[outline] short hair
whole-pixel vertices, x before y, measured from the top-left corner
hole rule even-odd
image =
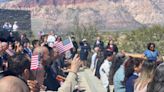
[[[109,57],[113,55],[113,52],[109,51],[106,52],[107,57]]]
[[[1,87],[0,92],[29,92],[29,89],[25,82],[24,82],[20,79],[16,77],[12,76],[9,76],[5,77],[1,79],[0,80],[0,85]]]
[[[155,49],[155,43],[148,43],[147,45],[147,49],[150,50],[151,45],[153,45]]]
[[[30,71],[30,66],[31,64],[29,58],[24,54],[18,54],[20,55],[16,55],[12,57],[8,60],[8,70],[13,73],[13,74],[17,76],[22,75],[25,69],[29,69]]]
[[[39,43],[39,40],[33,40],[32,43],[33,47],[36,43]]]
[[[75,39],[76,38],[72,36],[71,39]]]
[[[112,56],[113,54],[113,52],[109,51],[106,50],[104,53],[104,57],[106,58]]]

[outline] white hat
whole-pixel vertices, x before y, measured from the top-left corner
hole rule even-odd
[[[82,40],[83,42],[88,40],[85,39]]]

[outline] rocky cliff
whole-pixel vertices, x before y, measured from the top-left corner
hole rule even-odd
[[[58,31],[62,31],[64,30],[68,31],[73,30],[73,29],[75,25],[86,26],[84,27],[91,26],[95,26],[98,30],[102,31],[119,30],[129,30],[137,28],[144,26],[150,26],[155,24],[159,24],[163,25],[164,23],[164,0],[15,0],[17,1],[13,1],[5,3],[1,3],[0,6],[1,8],[20,9],[31,10],[32,14],[33,28],[35,30],[50,29]]]

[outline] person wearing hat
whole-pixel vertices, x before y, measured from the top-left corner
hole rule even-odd
[[[86,42],[88,40],[84,39],[83,38],[82,42]]]
[[[88,44],[86,39],[83,39],[80,43],[80,58],[83,62],[84,61],[82,65],[85,66],[87,65],[87,60],[89,52],[91,49],[90,50],[90,45]]]
[[[100,79],[103,85],[103,86],[106,90],[106,92],[109,92],[109,78],[108,80],[109,76],[110,68],[112,64],[113,58],[113,52],[109,51],[106,51],[105,54],[105,59],[101,66],[99,70],[100,75]]]

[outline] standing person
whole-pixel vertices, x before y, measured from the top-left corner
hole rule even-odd
[[[102,39],[98,36],[97,39],[94,44],[94,48],[97,47],[99,47],[102,52],[104,49],[104,42],[100,40]]]
[[[39,41],[40,40],[33,40],[32,43],[33,48],[32,51],[36,48],[40,46]]]
[[[54,44],[56,39],[53,32],[50,32],[48,36],[47,41],[49,47],[53,47]]]
[[[10,56],[11,56],[15,55],[14,46],[14,44],[13,43],[9,43],[8,48],[6,51],[6,53]]]
[[[7,40],[9,42],[13,42],[11,43],[15,42],[15,38],[12,32],[10,32],[8,37]]]
[[[3,52],[5,52],[8,48],[8,42],[2,42],[1,44]]]
[[[19,29],[18,28],[17,21],[15,21],[13,25],[13,29],[12,27],[14,33],[15,32]]]
[[[151,81],[148,85],[147,90],[146,92],[164,92],[164,76],[163,78],[164,74],[164,63],[163,63],[159,65],[156,69],[153,77]]]
[[[27,34],[21,34],[21,44],[23,44],[27,42],[29,42],[29,40],[26,35]]]
[[[56,42],[61,42],[62,40],[61,36],[57,36],[55,43]]]
[[[12,28],[12,26],[10,22],[8,23],[9,27],[9,31],[11,32]]]
[[[106,54],[105,60],[104,61],[100,68],[99,73],[100,71],[100,79],[102,82],[103,86],[106,90],[106,92],[109,92],[109,78],[108,80],[110,68],[112,64],[113,58],[113,52],[107,51]]]
[[[5,22],[2,28],[6,31],[6,30],[8,27],[7,23],[8,25],[8,22]]]
[[[90,48],[89,44],[88,44],[86,39],[83,39],[80,43],[80,58],[83,62],[83,66],[87,66],[87,60],[90,49]]]
[[[10,26],[11,26],[9,22],[5,22],[5,24],[3,26],[3,30],[1,36],[2,39],[7,40],[7,39],[9,36],[9,34],[11,30]]]
[[[26,42],[25,44],[24,42],[24,53],[26,53],[31,59],[32,55],[32,51],[30,47],[30,42]]]
[[[16,54],[24,53],[23,52],[23,45],[19,42],[15,42],[15,49],[14,47]]]
[[[147,49],[144,53],[144,55],[148,60],[153,62],[156,61],[157,61],[158,56],[159,58],[159,53],[157,49],[155,49],[155,44],[153,43],[148,43],[147,48]]]
[[[113,84],[114,79],[113,79],[116,72],[119,68],[124,62],[125,61],[125,57],[124,54],[120,53],[118,53],[113,59],[112,65],[111,65],[109,73],[110,89],[110,92],[113,92],[114,88],[114,82]]]
[[[42,36],[41,37],[41,42],[40,40],[41,46],[47,45],[47,41],[48,35],[47,34]]]
[[[56,80],[57,74],[57,68],[58,68],[56,64],[55,66],[56,62],[55,63],[56,59],[57,56],[55,55],[57,55],[54,49],[56,48],[51,49],[53,48],[50,49],[49,47],[50,56],[50,60],[47,62],[51,62],[45,66],[46,76],[45,81],[44,79],[44,84],[47,88],[46,91],[50,90],[53,91],[57,91],[60,86],[60,85],[57,79]]]
[[[134,84],[135,80],[139,77],[140,70],[141,71],[143,60],[138,58],[132,58],[130,63],[129,61],[128,63],[126,64],[131,66],[125,67],[125,76],[124,80],[126,88],[126,92],[134,92]]]
[[[98,48],[100,47],[95,47],[94,50],[94,54],[92,55],[91,62],[90,69],[94,72],[96,68],[98,59],[98,53],[100,49]]]
[[[100,75],[99,71],[101,66],[105,59],[105,55],[103,55],[100,53],[98,53],[97,57],[98,55],[98,58],[95,71],[95,76],[99,79],[100,79]]]
[[[42,36],[46,34],[42,31],[39,31],[38,34],[39,39],[41,39]]]
[[[118,52],[118,48],[116,44],[115,45],[113,40],[109,40],[109,42],[106,48],[106,50],[111,51],[116,55]]]
[[[128,57],[118,69],[115,73],[114,76],[113,80],[114,86],[114,91],[117,92],[125,92],[126,91],[124,83],[125,73],[125,67],[129,67],[130,65],[131,64],[128,65],[127,63],[131,62],[131,57]]]
[[[38,81],[40,85],[48,86],[46,85],[45,84],[45,83],[48,79],[49,84],[50,83],[54,82],[50,79],[50,77],[52,74],[53,73],[49,71],[51,71],[50,68],[49,64],[51,63],[50,55],[50,51],[49,50],[46,46],[41,46],[43,47],[38,47],[34,49],[33,54],[34,55],[39,55],[40,53],[40,57],[41,59],[40,60],[42,68],[40,69],[42,70],[38,70],[42,73],[41,75],[41,79],[38,73],[37,75],[38,79],[36,78]]]
[[[71,49],[71,54],[72,54],[71,58],[73,58],[77,52],[78,46],[77,42],[75,41],[75,37],[71,37],[72,42],[74,47]]]
[[[136,81],[135,80],[134,92],[146,92],[147,90],[147,86],[152,79],[156,66],[155,62],[145,61],[142,66],[141,72],[140,75]]]
[[[7,70],[8,64],[7,59],[13,55],[13,54],[8,51],[9,44],[6,42],[2,42],[1,47],[2,45],[2,53],[1,57],[3,62],[3,67],[4,65],[3,70]]]
[[[12,27],[10,23],[9,22],[5,22],[4,26],[3,24],[3,28],[5,31],[9,31],[10,32],[11,31],[11,27]]]

